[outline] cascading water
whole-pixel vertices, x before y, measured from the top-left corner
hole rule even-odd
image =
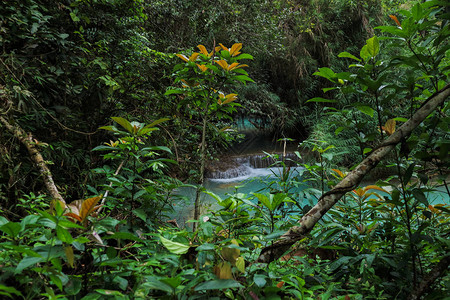
[[[278,160],[283,162],[286,166],[291,167],[299,165],[295,161],[299,159],[295,153],[286,153],[285,157],[281,154],[275,155],[279,158],[275,160],[275,156],[269,156],[265,154],[257,154],[242,156],[235,156],[227,159],[226,163],[216,162],[212,168],[209,168],[206,177],[210,180],[217,180],[221,181],[228,180],[229,182],[234,181],[240,181],[254,177],[259,177],[271,174],[271,168],[281,167],[277,162]]]

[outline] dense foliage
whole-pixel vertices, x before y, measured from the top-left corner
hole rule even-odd
[[[433,97],[448,89],[450,72],[449,13],[447,1],[335,1],[313,0],[193,1],[95,0],[59,1],[24,0],[3,2],[0,9],[0,297],[32,299],[147,299],[152,298],[175,299],[420,299],[443,299],[450,293],[449,204],[431,202],[436,193],[450,194],[447,182],[449,164],[448,101],[441,105],[407,136],[372,174],[373,184],[356,186],[337,203],[294,248],[269,263],[259,261],[261,250],[275,245],[281,236],[304,217],[356,164],[374,152],[409,119]],[[274,154],[269,154],[281,171],[262,181],[267,189],[249,194],[235,193],[222,198],[202,188],[205,166],[240,136],[232,127],[237,119],[246,117],[284,141],[306,139],[297,153],[300,169]],[[187,185],[216,199],[215,208],[199,216],[197,196],[192,229],[168,218],[181,200],[176,189]],[[309,148],[308,159],[299,155]]]

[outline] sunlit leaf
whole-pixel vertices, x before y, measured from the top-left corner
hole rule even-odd
[[[245,273],[245,261],[243,257],[241,256],[236,259],[236,263],[235,263],[237,268],[240,272]]]
[[[207,69],[209,68],[204,65],[196,64],[201,71],[204,72],[207,70],[209,70]]]
[[[214,61],[225,70],[228,70],[228,63],[224,60],[216,61],[218,60]]]
[[[162,243],[171,253],[178,254],[186,254],[190,247],[189,245],[181,244],[183,243],[174,242],[165,238],[162,236],[160,236],[160,239]]]
[[[195,52],[193,53],[192,54],[189,59],[189,61],[193,61],[197,60],[197,59],[200,54],[201,53]]]
[[[89,198],[83,201],[82,206],[80,212],[80,216],[83,222],[84,221],[85,221],[88,216],[94,211],[96,206],[98,202],[102,199],[103,195],[100,195],[95,197]]]
[[[396,121],[394,119],[390,119],[385,123],[384,128],[384,129],[387,135],[392,135],[395,131],[396,125]]]
[[[231,56],[235,56],[240,54],[241,52],[238,51],[242,48],[242,43],[235,43],[235,45],[234,43],[229,51]]]
[[[362,60],[353,55],[348,52],[341,52],[338,56],[338,57],[345,58],[349,58],[359,61],[360,61]]]
[[[189,60],[189,59],[186,55],[180,54],[176,54],[177,56],[186,62],[190,61]]]
[[[200,45],[197,46],[201,53],[204,55],[209,57],[210,56],[208,52],[209,51],[207,51],[205,46],[200,44]]]

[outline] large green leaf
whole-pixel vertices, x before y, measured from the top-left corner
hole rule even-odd
[[[186,254],[190,247],[189,245],[181,244],[183,243],[174,242],[165,238],[162,236],[161,235],[160,239],[162,243],[171,253],[178,254]]]
[[[218,279],[216,280],[208,281],[198,285],[195,289],[195,291],[212,290],[218,290],[232,288],[243,288],[243,286],[238,282],[234,280],[230,279]]]
[[[356,60],[360,62],[362,60],[353,55],[348,52],[341,52],[338,56],[338,57],[345,58],[350,58]]]
[[[9,222],[5,224],[1,226],[0,225],[0,230],[7,234],[13,238],[16,238],[20,232],[21,230],[21,224],[19,223],[13,222]]]
[[[45,258],[41,256],[37,257],[32,256],[34,257],[27,256],[20,261],[15,270],[14,273],[17,274],[21,272],[26,268],[30,266],[34,265],[41,262],[45,260]]]
[[[129,121],[121,117],[112,117],[113,120],[124,128],[130,133],[133,133],[133,127]]]
[[[373,37],[367,40],[367,50],[369,54],[370,54],[372,58],[376,56],[379,52],[380,49],[378,37],[376,36]]]

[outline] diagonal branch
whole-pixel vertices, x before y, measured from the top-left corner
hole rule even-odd
[[[281,236],[279,240],[272,245],[262,249],[258,262],[263,262],[267,263],[275,260],[282,256],[295,242],[300,240],[313,229],[315,225],[340,199],[345,194],[358,186],[366,174],[376,166],[402,139],[407,138],[416,127],[441,104],[450,96],[450,84],[447,84],[443,89],[437,92],[429,98],[425,102],[410,119],[388,138],[340,182],[330,191],[322,195],[317,204],[307,213],[301,219],[298,226],[291,227],[286,233]]]
[[[44,183],[47,190],[52,198],[61,201],[65,206],[66,202],[60,194],[53,180],[51,172],[47,166],[36,144],[33,140],[31,134],[27,134],[18,124],[12,125],[7,119],[0,115],[0,125],[2,125],[9,131],[26,147],[31,158],[38,168],[39,172],[43,178]]]

